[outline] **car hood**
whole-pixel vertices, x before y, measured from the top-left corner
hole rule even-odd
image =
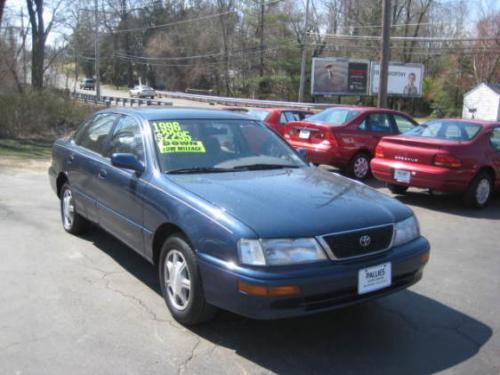
[[[187,175],[169,175],[168,177],[190,192],[200,197],[226,212],[254,230],[262,238],[278,237],[293,237],[312,236],[391,223],[407,218],[412,214],[410,209],[396,200],[360,183],[319,168],[307,167],[307,168]]]

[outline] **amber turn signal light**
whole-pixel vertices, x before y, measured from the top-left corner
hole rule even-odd
[[[262,296],[283,296],[297,294],[300,292],[300,288],[297,286],[272,286],[270,287],[266,286],[254,285],[243,281],[239,281],[238,285],[239,291],[249,295]]]
[[[430,251],[427,251],[426,253],[421,256],[421,263],[427,263],[430,259]]]

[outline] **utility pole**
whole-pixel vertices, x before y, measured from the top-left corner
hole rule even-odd
[[[100,101],[101,96],[100,83],[100,58],[99,35],[99,28],[98,5],[98,0],[95,0],[95,73],[96,79],[95,83],[96,95],[96,101]]]
[[[298,102],[303,102],[304,98],[305,75],[306,71],[307,48],[307,44],[309,21],[309,6],[310,0],[306,0],[305,18],[304,25],[303,41],[302,52],[301,66],[300,77],[300,81],[298,97]]]
[[[379,77],[378,98],[377,105],[379,108],[383,108],[387,107],[387,96],[388,74],[388,70],[390,55],[390,39],[391,17],[391,0],[382,0],[383,4],[382,15],[382,39],[381,54],[379,70]]]
[[[264,28],[265,4],[265,0],[260,0],[260,21],[261,25],[260,32],[260,61],[259,72],[259,76],[262,77],[264,76]]]

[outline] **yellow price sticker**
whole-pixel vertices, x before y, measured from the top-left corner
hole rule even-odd
[[[200,153],[205,153],[206,150],[202,141],[197,140],[193,140],[189,131],[183,130],[179,122],[175,121],[170,122],[168,121],[162,121],[160,122],[153,122],[153,126],[155,134],[155,138],[159,149],[161,153],[183,153],[187,152]]]

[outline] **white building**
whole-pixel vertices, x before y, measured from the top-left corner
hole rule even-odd
[[[481,83],[471,90],[464,94],[464,101],[462,117],[466,119],[479,119],[489,121],[500,121],[500,84]]]

